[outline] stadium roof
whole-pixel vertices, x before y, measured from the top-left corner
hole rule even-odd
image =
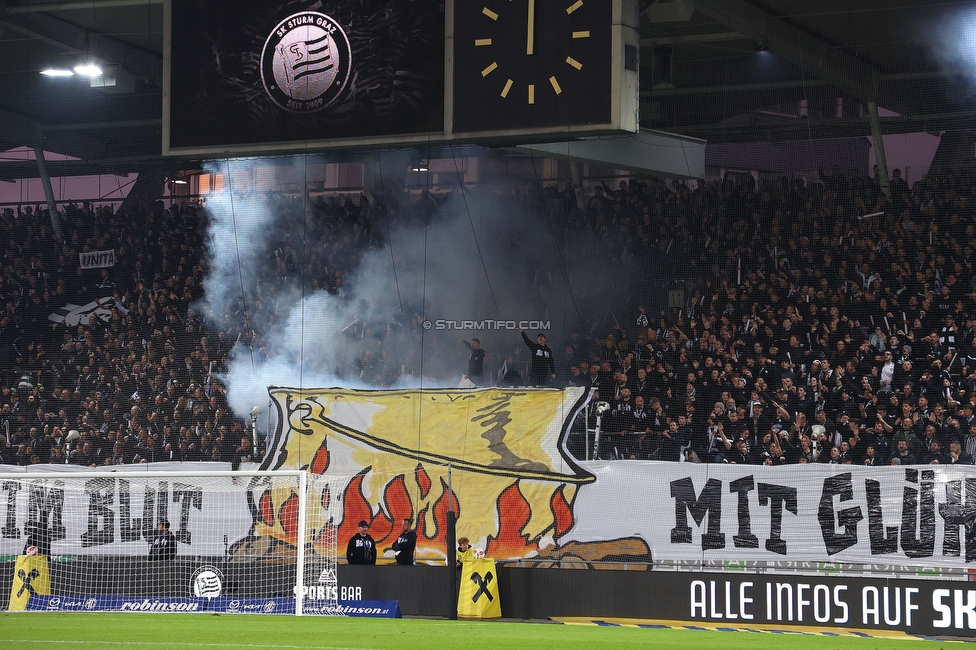
[[[972,129],[976,106],[969,83],[946,72],[934,54],[939,37],[966,42],[965,18],[976,22],[976,3],[893,0],[642,0],[641,29],[641,126],[707,139],[711,142],[766,141],[871,135],[871,128],[865,107],[870,101],[896,114],[881,118],[884,133]],[[0,151],[19,146],[39,146],[80,159],[58,164],[52,175],[135,172],[167,162],[161,160],[163,0],[96,0],[53,2],[49,0],[0,0]],[[88,79],[49,79],[38,74],[45,65],[90,53],[110,66],[117,85],[90,89]],[[0,160],[0,179],[37,176],[30,163]],[[947,61],[964,62],[959,55],[949,54]]]

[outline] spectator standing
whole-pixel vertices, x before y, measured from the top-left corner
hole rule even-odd
[[[408,517],[402,520],[402,532],[392,546],[392,550],[394,551],[396,564],[402,566],[412,566],[414,563],[414,553],[416,545],[416,532],[411,528],[412,522]]]
[[[537,343],[533,343],[520,327],[520,333],[525,344],[529,349],[532,355],[530,371],[530,384],[534,386],[548,386],[550,381],[555,379],[555,365],[552,350],[546,343],[546,336],[540,332],[537,337]]]
[[[351,565],[374,565],[376,561],[376,547],[375,542],[368,532],[370,523],[365,520],[361,520],[358,525],[358,532],[349,541],[347,545],[346,556],[347,562]]]

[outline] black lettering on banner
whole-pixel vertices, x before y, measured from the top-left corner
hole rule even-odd
[[[147,485],[144,492],[143,509],[143,514],[141,523],[142,535],[143,539],[151,544],[156,538],[156,523],[154,515],[155,507],[155,490],[149,485]]]
[[[471,581],[475,583],[478,588],[472,597],[472,602],[476,603],[479,599],[481,595],[485,595],[490,603],[494,600],[489,590],[490,583],[493,579],[493,575],[489,570],[483,578],[479,573],[473,572],[470,577]]]
[[[671,482],[671,495],[675,500],[675,526],[671,531],[671,543],[692,543],[692,531],[688,524],[686,513],[690,512],[696,524],[700,527],[707,513],[708,517],[707,532],[701,535],[702,550],[721,549],[725,547],[725,535],[720,532],[721,518],[721,481],[716,479],[708,479],[700,495],[696,498],[693,481],[689,477]]]
[[[738,523],[738,533],[732,537],[735,548],[758,548],[758,537],[751,532],[751,519],[748,498],[748,493],[755,488],[754,477],[750,475],[730,482],[730,492],[738,495],[737,507]]]
[[[169,520],[168,510],[169,500],[168,502],[169,489],[169,485],[167,481],[159,481],[157,491],[157,520],[152,524],[154,529],[159,520]]]
[[[848,472],[824,479],[822,494],[819,506],[818,517],[826,550],[829,555],[838,553],[857,544],[857,524],[864,518],[860,507],[847,508],[836,512],[836,520],[833,502],[833,497],[838,496],[840,502],[850,501],[854,499],[852,480],[852,474]],[[838,525],[844,529],[842,533],[835,532]]]
[[[960,556],[959,525],[965,526],[965,535],[966,563],[976,560],[976,479],[966,478],[965,483],[966,491],[965,504],[962,503],[962,481],[949,481],[946,485],[946,503],[939,504],[939,512],[944,521],[943,556]]]
[[[770,535],[765,544],[766,550],[783,555],[787,555],[787,546],[786,541],[782,539],[782,521],[784,504],[786,509],[794,515],[798,514],[797,488],[773,484],[759,483],[758,487],[759,503],[762,507],[770,503]]]
[[[115,480],[110,478],[99,478],[86,481],[85,486],[85,491],[89,496],[88,519],[88,530],[81,535],[83,548],[114,543],[115,514],[111,507],[114,503],[115,489]]]
[[[47,497],[47,504],[49,516],[49,528],[51,541],[56,541],[66,539],[66,529],[63,518],[65,497],[64,481],[56,480],[53,487],[48,488]]]
[[[6,509],[4,524],[0,532],[3,538],[10,539],[19,539],[21,535],[19,530],[16,525],[16,497],[17,493],[21,488],[20,483],[16,481],[4,481],[0,486],[0,491],[7,492]]]
[[[132,518],[131,501],[130,482],[120,478],[118,490],[119,496],[119,513],[120,541],[124,542],[139,541],[142,536],[142,518]]]
[[[921,475],[921,487],[920,491],[907,485],[904,489],[904,495],[901,525],[901,547],[906,556],[911,558],[928,557],[934,555],[935,537],[934,470],[922,470]],[[918,470],[905,469],[905,481],[918,484]]]
[[[46,513],[47,509],[47,498],[45,486],[40,482],[33,482],[28,485],[28,495],[27,518],[27,522],[39,522]]]
[[[867,500],[869,538],[872,556],[897,552],[898,546],[898,526],[884,526],[880,487],[880,482],[872,479],[866,479],[865,484]]]
[[[175,482],[174,487],[172,501],[181,503],[180,514],[180,528],[174,534],[178,541],[185,544],[191,544],[191,539],[192,535],[188,525],[189,523],[190,508],[194,506],[198,511],[202,510],[203,493],[202,488],[191,485]]]
[[[28,528],[33,527],[37,534],[46,540],[45,546],[48,551],[50,542],[66,539],[66,530],[63,522],[64,492],[64,481],[55,481],[52,487],[47,487],[41,482],[31,483],[28,488],[28,511],[27,516]]]
[[[158,534],[156,528],[160,520],[168,520],[169,486],[168,481],[159,481],[156,489],[147,483],[144,494],[143,507],[143,514],[141,524],[142,536],[148,543],[152,543]]]

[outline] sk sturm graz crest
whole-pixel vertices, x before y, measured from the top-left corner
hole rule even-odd
[[[170,3],[173,14],[170,112],[170,147],[186,148],[329,140],[444,131],[444,94],[445,12],[443,0],[418,1],[388,0],[177,0]]]
[[[193,574],[191,578],[190,591],[193,596],[200,598],[214,598],[220,596],[222,589],[223,576],[221,571],[216,567],[209,565],[205,565],[198,568]]]
[[[280,22],[268,37],[262,51],[260,69],[265,90],[274,103],[286,110],[298,113],[313,113],[328,107],[341,95],[351,76],[351,49],[347,36],[339,24],[331,17],[318,12],[306,11],[291,15]]]

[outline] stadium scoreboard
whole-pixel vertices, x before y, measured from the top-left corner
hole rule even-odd
[[[458,0],[411,2],[400,0],[326,0],[312,4],[290,0],[167,0],[165,7],[163,154],[211,156],[423,146],[456,143],[519,143],[564,140],[582,136],[638,131],[639,24],[637,0]]]

